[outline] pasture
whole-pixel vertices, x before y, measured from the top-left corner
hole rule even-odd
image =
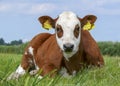
[[[17,80],[12,80],[8,81],[6,80],[9,75],[15,70],[20,63],[22,55],[20,54],[6,54],[0,53],[0,86],[120,86],[120,57],[104,56],[105,66],[103,68],[99,68],[93,67],[95,68],[84,69],[78,73],[77,74],[75,77],[70,78],[66,78],[62,77],[59,75],[53,78],[50,78],[47,76],[42,79],[38,79],[37,77],[39,76],[35,75],[37,76],[31,76],[28,74],[25,75]]]

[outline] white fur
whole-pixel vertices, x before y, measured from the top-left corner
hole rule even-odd
[[[28,48],[28,52],[32,55],[33,55],[33,50],[34,50],[31,46]]]
[[[74,77],[76,75],[76,71],[73,71],[72,76]]]
[[[36,75],[37,74],[39,70],[36,69],[31,71],[28,73],[31,75]]]
[[[69,61],[69,58],[73,56],[76,52],[74,51],[75,52],[71,52],[69,53],[63,52],[63,54],[66,60]]]
[[[21,75],[24,75],[25,74],[25,70],[21,67],[21,65],[17,68],[16,73],[17,73]]]
[[[71,76],[67,73],[67,69],[64,67],[62,67],[59,73],[64,77],[66,77]]]
[[[71,75],[68,73],[66,68],[64,67],[62,67],[59,73],[64,77],[66,78],[70,78],[75,76],[76,75],[76,71],[73,71],[72,75]]]
[[[38,79],[42,79],[43,78],[40,74],[38,78]]]
[[[28,49],[28,51],[33,57],[33,61],[35,65],[35,67],[38,71],[39,69],[39,68],[36,63],[34,57],[34,52],[33,54],[34,47],[33,49],[31,45]]]
[[[34,64],[36,69],[35,70],[31,70],[30,73],[30,75],[34,75],[39,71],[39,67],[37,66],[35,61],[33,51],[35,49],[30,46],[28,49],[28,53],[26,52],[24,53],[25,55],[30,54],[33,56],[33,61],[32,59],[28,59],[29,63],[30,64]],[[25,74],[27,72],[22,68],[21,64],[16,70],[16,71],[11,74],[8,78],[7,80],[13,79],[17,79],[21,76]]]
[[[76,25],[78,24],[80,28],[81,26],[81,24],[78,18],[74,13],[70,12],[62,12],[64,13],[60,14],[56,23],[56,26],[58,24],[59,26],[60,24],[63,30],[63,36],[60,38],[58,38],[57,34],[56,37],[59,47],[60,45],[61,50],[63,50],[64,51],[63,46],[64,44],[69,43],[73,44],[74,46],[73,52],[72,52],[68,54],[64,52],[63,51],[63,54],[67,61],[71,56],[72,56],[78,51],[78,47],[80,42],[80,38],[81,34],[80,33],[78,38],[77,39],[74,35],[74,30]]]
[[[20,66],[22,65],[20,65],[15,72],[12,73],[7,79],[7,80],[16,79],[17,79],[21,76],[25,74],[25,70]]]
[[[43,78],[40,74],[38,77],[38,72],[40,71],[36,69],[36,70],[29,71],[31,72],[28,74],[32,75],[36,75],[37,73],[38,79],[42,79]]]
[[[36,69],[39,70],[39,68],[36,63],[34,57],[33,59],[35,66]]]

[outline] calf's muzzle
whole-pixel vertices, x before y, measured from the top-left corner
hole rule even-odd
[[[63,48],[65,52],[72,52],[72,51],[74,47],[74,45],[70,43],[67,43],[63,45]]]

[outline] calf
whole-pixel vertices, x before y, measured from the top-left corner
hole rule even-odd
[[[91,26],[87,29],[91,29],[94,24],[94,23],[96,20],[96,16],[92,15],[88,15],[83,18],[80,18],[77,16],[72,12],[63,12],[55,19],[50,18],[52,17],[47,16],[43,16],[39,18],[39,20],[43,27],[44,28],[48,29],[53,28],[55,29],[55,34],[43,33],[39,34],[33,38],[25,50],[21,63],[21,64],[14,73],[11,74],[8,78],[8,79],[12,79],[17,78],[22,75],[24,75],[26,71],[30,72],[31,73],[36,73],[39,71],[37,70],[42,70],[41,74],[39,75],[44,76],[48,74],[52,71],[55,71],[50,75],[53,76],[57,74],[55,73],[57,73],[63,69],[64,69],[65,73],[72,75],[81,70],[81,68],[89,66],[96,66],[100,67],[100,66],[104,65],[103,57],[102,56],[96,42],[95,41],[87,30],[83,30],[85,25],[89,22]]]

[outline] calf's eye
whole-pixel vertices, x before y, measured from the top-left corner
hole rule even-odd
[[[75,37],[78,38],[80,30],[80,28],[78,24],[75,26],[74,33]]]
[[[56,33],[59,38],[63,36],[63,31],[61,26],[59,25],[57,25],[56,29]]]
[[[56,30],[56,32],[60,32],[61,30],[61,28],[57,27]]]

